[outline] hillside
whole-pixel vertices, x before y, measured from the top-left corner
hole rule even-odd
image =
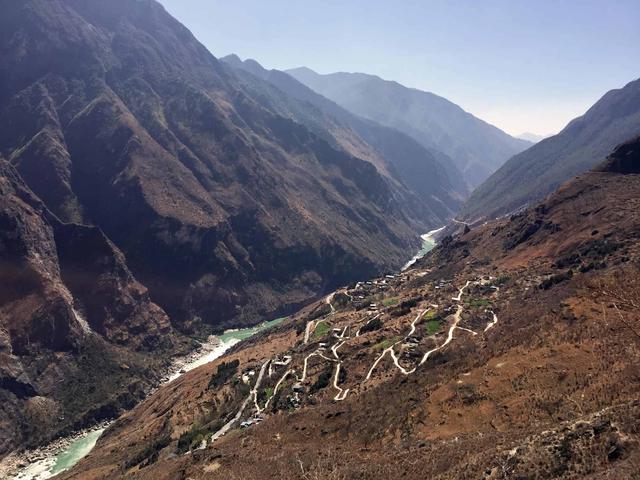
[[[295,310],[342,283],[398,268],[419,245],[418,234],[441,225],[459,204],[445,175],[436,169],[426,181],[435,187],[428,203],[403,184],[377,169],[373,152],[350,150],[269,106],[215,58],[155,0],[0,0],[0,142],[3,219],[0,276],[7,287],[0,297],[0,397],[5,405],[0,412],[1,453],[27,442],[37,443],[129,408],[148,392],[177,350],[210,333],[272,319]],[[28,203],[14,191],[28,192]]]
[[[640,80],[636,80],[619,89],[608,92],[582,116],[572,121],[557,135],[546,139],[511,159],[482,185],[475,190],[463,208],[459,218],[469,221],[500,216],[542,199],[567,180],[596,166],[601,159],[621,143],[640,133]]]
[[[318,93],[330,99],[355,114],[403,132],[427,147],[444,153],[453,160],[471,189],[479,185],[511,157],[529,147],[532,143],[514,138],[497,128],[475,117],[450,101],[435,94],[405,87],[397,82],[387,81],[375,76],[359,73],[338,73],[322,75],[304,67],[286,71],[292,76]]]
[[[279,478],[379,479],[394,476],[410,479],[612,478],[634,479],[640,464],[640,311],[640,207],[639,143],[637,139],[621,147],[598,168],[567,183],[545,201],[521,213],[442,240],[441,245],[406,272],[349,285],[295,315],[280,327],[237,345],[226,357],[193,371],[160,390],[108,430],[93,452],[61,479],[223,479],[231,478],[258,479],[276,474]]]

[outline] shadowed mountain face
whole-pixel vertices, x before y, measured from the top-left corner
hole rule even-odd
[[[221,59],[236,70],[244,82],[255,88],[260,88],[262,92],[261,98],[269,100],[269,104],[284,115],[289,116],[343,148],[376,163],[379,170],[417,194],[425,208],[438,209],[433,205],[439,201],[448,208],[457,210],[459,200],[468,197],[468,190],[462,174],[456,167],[452,159],[441,152],[425,147],[408,135],[354,114],[314,91],[285,72],[265,69],[256,61],[249,59],[243,61],[234,54]],[[269,82],[281,92],[265,91],[265,84],[255,82],[255,77]]]
[[[543,198],[571,177],[591,169],[619,144],[640,133],[640,80],[635,80],[621,89],[610,91],[582,116],[570,122],[564,130],[557,135],[546,139],[511,159],[474,192],[463,208],[461,216],[470,221],[483,218],[491,218],[506,214]]]
[[[449,199],[431,201],[433,208],[424,209],[406,187],[404,200],[391,180],[378,172],[371,162],[358,158],[348,150],[274,110],[224,69],[190,33],[153,1],[32,0],[25,2],[1,1],[2,59],[0,67],[0,149],[32,189],[61,220],[97,225],[125,254],[132,272],[149,288],[153,298],[186,330],[195,319],[218,326],[253,322],[298,305],[332,285],[399,265],[416,244],[415,233],[440,224],[457,204]],[[448,185],[439,190],[445,197]],[[446,183],[446,174],[436,178]]]
[[[530,142],[515,138],[466,112],[452,102],[431,93],[405,87],[396,82],[386,81],[375,76],[359,73],[338,73],[322,75],[304,67],[286,71],[291,75],[315,91],[332,100],[353,113],[403,132],[412,137],[426,147],[443,152],[454,161],[457,168],[463,173],[465,181],[472,188],[480,184],[512,156],[531,146]]]
[[[5,160],[0,160],[0,349],[0,454],[25,443],[35,445],[60,433],[115,415],[123,408],[129,408],[144,396],[163,361],[162,354],[172,350],[174,338],[168,317],[162,309],[150,301],[147,289],[135,280],[126,265],[122,254],[97,227],[61,223],[24,184],[15,170]]]

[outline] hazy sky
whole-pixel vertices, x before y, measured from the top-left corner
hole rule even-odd
[[[540,134],[556,133],[571,119],[581,114],[608,90],[619,87],[640,76],[640,0],[232,0],[160,0],[170,13],[182,21],[217,57],[236,52],[242,58],[254,58],[266,67],[282,69],[305,65],[321,73],[340,71],[359,71],[373,74],[446,97],[472,113],[513,134],[529,131]]]

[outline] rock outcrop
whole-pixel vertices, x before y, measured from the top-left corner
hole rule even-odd
[[[63,432],[112,415],[141,398],[159,373],[164,361],[150,359],[150,352],[172,352],[174,337],[168,315],[150,300],[147,289],[135,280],[125,263],[124,256],[97,227],[63,223],[26,187],[13,167],[4,160],[0,160],[0,349],[0,398],[2,402],[0,428],[0,453],[23,444],[37,444]]]
[[[636,174],[640,173],[640,137],[638,137],[617,147],[615,151],[610,155],[604,163],[595,169],[595,171],[625,174]]]

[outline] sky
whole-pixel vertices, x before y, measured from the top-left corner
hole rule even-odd
[[[190,29],[217,58],[234,52],[244,59],[253,58],[267,68],[283,69],[306,66],[320,73],[341,71],[370,73],[411,87],[436,93],[456,103],[468,111],[513,135],[529,132],[542,135],[557,133],[572,119],[582,114],[605,93],[640,77],[640,0],[232,0],[160,0],[167,10]]]

